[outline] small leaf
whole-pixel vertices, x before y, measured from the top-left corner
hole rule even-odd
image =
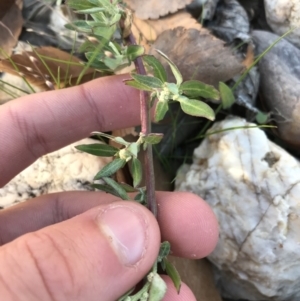
[[[113,35],[115,32],[117,27],[115,26],[117,25],[113,25],[109,27],[97,27],[93,29],[93,33],[94,35],[102,37],[108,40],[110,40]]]
[[[130,86],[136,89],[144,91],[148,91],[151,92],[152,90],[153,89],[148,86],[143,84],[142,84],[134,80],[126,80],[124,81],[125,85],[126,85]]]
[[[88,144],[75,146],[75,148],[83,152],[84,152],[97,156],[110,157],[115,155],[119,150],[119,149],[112,146],[105,144],[101,144],[98,143],[94,144]]]
[[[130,144],[130,143],[126,141],[121,137],[113,137],[113,139],[112,140],[122,145],[127,146]]]
[[[221,82],[219,82],[219,87],[222,103],[223,108],[226,109],[232,106],[235,101],[235,98],[231,89],[225,83]]]
[[[139,190],[133,187],[132,186],[125,183],[120,183],[120,186],[127,192],[135,192],[139,191]]]
[[[118,183],[111,178],[107,177],[103,177],[103,180],[115,191],[118,196],[124,200],[128,200],[130,199],[128,195],[127,194],[126,190]]]
[[[155,113],[154,121],[157,122],[163,119],[169,108],[168,106],[168,102],[166,101],[158,101],[156,106]]]
[[[133,142],[132,144],[131,142],[127,149],[129,150],[131,154],[135,157],[137,157],[140,147],[139,146],[136,142]]]
[[[165,69],[158,59],[157,61],[157,59],[154,56],[150,55],[145,55],[144,57],[143,55],[143,60],[151,67],[153,68],[153,72],[155,77],[160,79],[163,82],[167,82],[167,73]]]
[[[103,61],[104,61],[105,64],[110,70],[115,71],[119,69],[129,65],[127,58],[126,58],[123,56],[119,56],[115,58],[113,58],[105,57]]]
[[[219,91],[212,86],[210,85],[205,84],[202,82],[194,80],[183,82],[180,88],[183,92],[183,93],[189,97],[200,97],[218,100],[220,99]]]
[[[162,261],[164,257],[168,256],[170,252],[170,243],[168,241],[164,241],[163,243],[162,241],[160,248],[158,258],[158,262],[161,262]]]
[[[181,74],[179,70],[175,64],[169,59],[167,55],[166,55],[162,52],[160,50],[156,49],[157,52],[165,59],[166,59],[171,68],[172,72],[173,73],[176,80],[176,83],[179,87],[183,81],[182,75]]]
[[[270,115],[266,113],[264,113],[260,111],[256,114],[256,117],[255,117],[258,124],[263,124],[267,123],[270,117]]]
[[[101,26],[99,27],[107,26],[106,22],[102,21],[98,21],[98,20],[96,21],[85,21],[87,25],[88,24],[90,27],[94,28],[93,27]]]
[[[147,135],[148,136],[143,137],[143,139],[147,144],[151,144],[152,145],[160,143],[160,142],[163,138],[164,135],[160,133],[151,133]]]
[[[111,135],[105,134],[107,133],[97,132],[95,131],[90,134],[95,135],[101,139],[101,137],[104,137],[111,140],[116,142],[122,145],[127,146],[130,144],[130,143],[124,140],[123,138],[119,137],[115,137]]]
[[[95,6],[93,4],[86,1],[80,0],[68,0],[68,3],[67,1],[68,6],[74,9],[78,10],[82,10],[92,8]]]
[[[166,83],[166,86],[169,91],[174,95],[178,95],[179,93],[179,91],[178,86],[174,83]]]
[[[181,96],[177,99],[180,103],[182,110],[187,114],[192,116],[203,117],[204,117],[210,120],[214,120],[215,116],[214,112],[210,106],[203,102],[198,100],[193,99],[189,99],[183,96]]]
[[[165,258],[164,257],[163,261],[165,265],[167,274],[172,280],[175,287],[178,293],[180,292],[181,284],[181,279],[179,274],[177,270],[174,265]]]
[[[97,180],[104,177],[108,177],[112,175],[125,165],[126,161],[127,160],[116,158],[118,159],[116,159],[109,163],[105,166],[98,172],[94,178],[94,180]]]
[[[107,193],[109,193],[118,197],[120,197],[119,195],[114,189],[107,185],[99,184],[92,184],[91,187],[92,187],[99,190],[103,191]]]
[[[137,45],[129,45],[127,49],[127,51],[126,53],[129,60],[132,61],[136,59],[138,57],[144,54],[144,47]]]
[[[85,9],[77,10],[76,13],[81,14],[92,14],[104,11],[104,8],[98,7],[94,7]]]
[[[134,200],[142,204],[146,204],[146,195],[145,190],[141,189],[140,188],[140,192],[135,196]]]
[[[135,74],[130,75],[138,82],[149,87],[150,88],[154,89],[158,89],[163,87],[163,82],[159,79],[154,77],[143,75]]]
[[[142,175],[143,171],[142,169],[142,165],[139,159],[135,158],[133,158],[131,163],[130,170],[131,174],[133,178],[133,186],[136,187],[139,185],[142,179]]]

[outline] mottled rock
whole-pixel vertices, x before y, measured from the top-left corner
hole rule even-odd
[[[274,32],[278,34],[278,35],[282,35],[292,28],[296,29],[289,35],[285,38],[300,48],[300,0],[264,0],[265,9],[267,22]]]
[[[234,299],[259,300],[300,300],[300,198],[300,163],[281,148],[268,140],[264,132],[257,128],[249,128],[221,132],[207,137],[194,152],[194,157],[192,166],[184,165],[179,172],[176,183],[176,189],[193,192],[204,198],[212,207],[219,221],[220,229],[220,238],[217,247],[209,257],[216,267],[216,275],[223,296]],[[240,118],[230,118],[213,126],[211,131],[221,130],[232,127],[253,125]]]
[[[59,150],[46,155],[40,158],[14,178],[6,185],[0,189],[0,207],[4,208],[26,200],[30,198],[45,194],[63,191],[80,190],[91,190],[90,184],[93,182],[93,178],[100,169],[110,161],[110,158],[97,157],[78,151],[74,145],[98,143],[91,139],[84,139]]]
[[[268,51],[259,62],[259,70],[261,75],[260,86],[261,97],[267,111],[271,111],[272,116],[278,127],[277,133],[281,139],[296,147],[300,147],[300,50],[292,44],[283,39]],[[280,37],[267,31],[253,31],[253,38],[256,48],[257,54],[262,53]]]

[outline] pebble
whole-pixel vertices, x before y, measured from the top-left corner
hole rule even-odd
[[[179,171],[176,182],[176,190],[192,192],[200,196],[210,204],[218,219],[220,227],[220,238],[216,248],[209,258],[215,266],[215,276],[223,297],[235,299],[291,301],[300,300],[300,204],[299,200],[300,190],[300,165],[298,161],[284,150],[269,140],[261,129],[255,128],[224,131],[207,137],[195,151],[192,165],[183,165]],[[255,125],[233,116],[213,125],[210,131],[218,131],[233,127],[242,127]]]

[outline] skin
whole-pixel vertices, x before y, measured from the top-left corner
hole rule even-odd
[[[1,299],[8,301],[62,300],[92,300],[114,301],[139,282],[151,267],[157,256],[161,239],[171,241],[173,255],[189,258],[202,258],[209,254],[215,247],[218,237],[218,224],[212,211],[202,199],[195,195],[183,192],[157,192],[158,212],[158,222],[147,209],[134,202],[122,201],[116,197],[98,192],[78,192],[74,191],[46,195],[0,211],[0,283]],[[105,131],[128,127],[139,124],[139,92],[123,84],[122,80],[129,77],[124,75],[98,79],[77,87],[26,96],[0,106],[0,185],[3,186],[21,171],[41,156],[88,136],[94,130]],[[164,301],[189,301],[196,300],[189,288],[184,283],[179,296],[168,277],[164,276],[168,288]],[[129,254],[124,246],[129,246]],[[117,114],[118,109],[122,115]]]

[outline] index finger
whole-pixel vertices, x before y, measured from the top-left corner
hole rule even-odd
[[[25,96],[0,106],[0,187],[4,185],[17,174],[41,156],[88,136],[93,131],[106,131],[133,126],[139,124],[139,92],[125,85],[122,81],[130,76],[121,75],[97,79],[82,85],[57,91],[51,91]]]

